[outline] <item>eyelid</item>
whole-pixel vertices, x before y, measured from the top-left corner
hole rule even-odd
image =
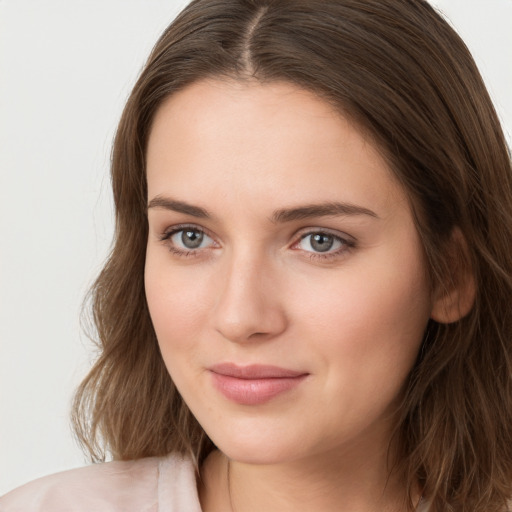
[[[312,260],[327,261],[341,258],[356,247],[356,239],[346,233],[327,228],[315,227],[302,228],[295,236],[294,241],[290,247],[293,250],[301,251],[307,254],[308,258]],[[307,251],[298,247],[298,246],[303,239],[314,234],[325,234],[333,237],[342,243],[342,247],[336,250],[323,252]]]
[[[182,224],[177,224],[167,227],[158,237],[160,242],[175,256],[181,258],[185,258],[204,257],[210,254],[210,251],[219,247],[220,245],[217,241],[215,236],[209,233],[209,231],[203,227],[192,223],[184,223]],[[177,246],[172,241],[172,237],[179,232],[189,230],[200,232],[211,239],[213,243],[206,247],[190,248]]]
[[[203,233],[216,242],[215,236],[211,234],[208,230],[201,226],[190,223],[184,223],[182,224],[177,224],[167,227],[159,236],[160,240],[163,241],[168,240],[170,237],[178,232],[188,229],[196,231]]]
[[[298,241],[302,240],[306,236],[320,233],[333,236],[349,244],[356,244],[356,239],[352,236],[347,233],[334,229],[314,226],[310,227],[303,228],[297,232],[294,236]]]

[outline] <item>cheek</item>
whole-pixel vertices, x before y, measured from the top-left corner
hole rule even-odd
[[[356,379],[364,379],[364,375],[384,375],[389,369],[400,375],[406,374],[414,362],[429,318],[431,309],[429,289],[420,257],[416,254],[401,256],[390,253],[374,259],[378,265],[362,258],[355,264],[342,269],[329,280],[318,282],[308,280],[308,294],[299,294],[297,290],[289,296],[295,299],[294,308],[306,338],[318,341],[318,352],[322,354],[325,364],[342,366],[344,375],[348,372]],[[396,261],[402,261],[402,265],[397,265]]]
[[[164,359],[166,359],[169,352],[178,353],[185,348],[189,350],[194,347],[194,341],[199,339],[199,333],[205,321],[205,315],[209,308],[207,303],[208,291],[206,287],[208,281],[203,280],[199,272],[189,267],[185,271],[174,268],[170,265],[166,254],[159,254],[155,251],[148,251],[145,272],[145,289],[148,306],[153,324]]]

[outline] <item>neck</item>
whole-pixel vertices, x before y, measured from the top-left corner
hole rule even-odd
[[[316,510],[329,511],[371,512],[400,511],[405,510],[404,503],[405,490],[397,477],[389,472],[386,453],[374,453],[355,461],[348,453],[329,456],[310,457],[306,460],[291,461],[277,464],[250,464],[231,460],[219,452],[213,452],[206,461],[202,473],[203,483],[200,487],[200,496],[203,512],[227,511],[234,512],[278,511],[283,512],[292,511],[296,512]]]

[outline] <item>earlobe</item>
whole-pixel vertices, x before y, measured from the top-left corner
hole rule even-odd
[[[474,304],[476,293],[476,284],[473,270],[469,262],[470,260],[466,240],[459,229],[455,228],[451,236],[450,244],[448,248],[448,261],[450,276],[446,283],[438,285],[437,289],[434,295],[431,319],[439,323],[447,324],[456,322],[468,314],[471,310]]]

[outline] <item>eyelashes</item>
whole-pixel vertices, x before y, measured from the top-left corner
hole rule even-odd
[[[180,225],[169,229],[160,236],[160,239],[174,255],[184,257],[198,257],[204,250],[218,245],[204,230],[192,225]]]
[[[326,256],[334,254],[335,255],[345,251],[354,246],[354,242],[328,232],[320,231],[316,231],[302,235],[299,241],[291,247],[310,252],[316,256]]]
[[[356,246],[355,240],[347,235],[342,236],[339,234],[335,234],[329,230],[319,228],[315,229],[308,228],[307,232],[301,234],[299,240],[291,245],[291,250],[298,250],[304,252],[310,260],[315,261],[328,263],[338,261],[347,256]]]
[[[172,245],[183,250],[192,250],[203,249],[214,244],[214,240],[203,231],[193,227],[186,227],[173,230],[164,237],[168,240],[172,243]]]
[[[356,241],[347,235],[342,235],[331,230],[319,228],[307,228],[294,236],[296,240],[288,247],[292,250],[301,251],[308,257],[313,260],[327,261],[341,258],[356,247]],[[213,249],[220,248],[220,244],[202,228],[194,225],[177,225],[168,229],[159,237],[172,254],[184,258],[191,258],[205,255]]]

